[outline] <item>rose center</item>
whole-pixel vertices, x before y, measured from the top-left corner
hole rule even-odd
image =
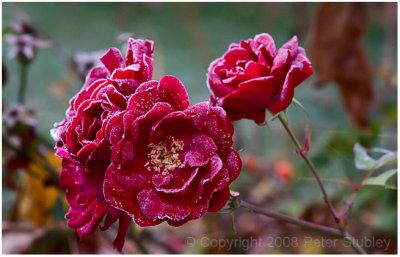
[[[151,149],[148,155],[149,161],[145,165],[148,171],[155,171],[160,173],[163,175],[169,175],[169,172],[174,170],[177,168],[183,168],[185,163],[182,163],[179,157],[179,152],[183,149],[184,143],[182,140],[176,139],[172,136],[168,136],[166,140],[160,142],[156,145],[152,143],[147,146]]]

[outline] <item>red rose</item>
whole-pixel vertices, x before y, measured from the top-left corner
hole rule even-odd
[[[132,38],[129,38],[127,51],[125,61],[121,53],[117,48],[110,48],[106,54],[100,59],[104,66],[100,66],[93,68],[87,76],[85,82],[84,89],[98,79],[103,79],[110,78],[126,84],[124,88],[132,88],[136,89],[141,82],[151,80],[153,71],[153,41],[147,40],[136,40]]]
[[[70,209],[66,216],[69,225],[77,230],[80,236],[92,233],[104,219],[104,230],[119,219],[119,233],[113,245],[121,249],[126,231],[132,218],[140,226],[156,225],[164,221],[176,226],[200,217],[207,211],[219,211],[229,198],[229,185],[239,174],[242,165],[238,155],[232,148],[233,127],[224,110],[219,107],[212,107],[207,103],[201,103],[190,107],[186,90],[177,78],[165,75],[160,81],[150,81],[152,70],[152,45],[142,41],[137,42],[130,40],[127,57],[125,62],[117,49],[112,49],[101,59],[105,66],[94,68],[87,78],[83,89],[71,100],[66,119],[55,126],[51,133],[57,142],[57,155],[63,158],[63,169],[60,179],[60,186],[66,190]]]
[[[104,121],[113,113],[126,109],[127,103],[130,97],[141,83],[151,79],[153,68],[153,62],[152,58],[153,50],[153,41],[147,41],[129,39],[127,53],[125,61],[117,48],[111,48],[101,59],[105,66],[94,67],[88,75],[84,87],[76,96],[71,99],[66,119],[60,123],[56,124],[52,132],[53,137],[57,142],[57,155],[61,157],[91,165],[108,160],[110,152],[100,136],[98,134]]]
[[[56,142],[57,155],[63,159],[63,171],[60,177],[60,184],[67,192],[67,199],[70,205],[70,210],[66,215],[69,226],[77,229],[80,236],[92,233],[106,216],[104,227],[105,230],[118,219],[120,228],[117,238],[114,242],[114,246],[121,250],[124,240],[124,235],[130,223],[131,218],[127,215],[105,202],[103,195],[103,188],[104,174],[110,163],[111,151],[110,146],[103,136],[103,124],[116,113],[126,109],[129,100],[141,83],[151,79],[153,67],[153,42],[129,39],[127,53],[125,61],[118,49],[112,48],[100,59],[104,65],[94,68],[88,75],[84,86],[80,92],[70,100],[70,106],[67,111],[65,120],[55,125],[51,132]]]
[[[115,114],[105,125],[105,139],[109,141],[112,146],[111,164],[106,171],[104,182],[104,196],[107,202],[116,208],[123,211],[132,217],[135,223],[141,226],[150,226],[166,221],[171,225],[178,226],[190,220],[198,218],[208,211],[218,211],[223,207],[229,198],[229,185],[239,174],[241,167],[241,162],[237,153],[231,148],[232,142],[233,127],[222,107],[212,107],[206,102],[189,107],[188,97],[185,89],[177,78],[170,76],[164,76],[159,82],[153,81],[143,83],[131,98],[126,110]]]
[[[298,46],[298,41],[296,35],[276,52],[274,42],[272,38],[269,34],[264,33],[255,36],[255,38],[240,42],[240,44],[231,44],[228,51],[220,58],[211,63],[208,72],[208,84],[212,94],[209,101],[214,105],[221,106],[227,111],[228,117],[232,120],[238,120],[242,118],[251,119],[258,123],[264,122],[265,118],[265,109],[269,108],[272,112],[277,113],[286,109],[290,104],[294,95],[294,88],[296,87],[312,74],[311,64],[307,58],[304,49]]]

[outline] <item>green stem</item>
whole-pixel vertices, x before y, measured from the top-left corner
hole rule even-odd
[[[322,182],[322,180],[319,174],[306,152],[302,151],[299,151],[300,156],[303,158],[313,173],[323,194],[323,198],[330,212],[334,219],[339,231],[340,231],[342,237],[345,241],[349,242],[355,251],[359,253],[366,253],[364,249],[357,244],[352,237],[347,234],[341,224],[341,220],[337,214],[337,213],[333,206],[329,200],[328,195]],[[298,150],[302,150],[302,147],[299,141],[289,126],[287,122],[281,114],[279,114],[278,117],[280,121],[294,143]]]
[[[26,84],[27,74],[28,69],[27,68],[28,64],[21,63],[20,66],[21,69],[20,74],[20,84],[18,94],[18,103],[23,104],[25,103],[25,95],[27,83]]]
[[[323,194],[323,196],[324,200],[328,207],[337,225],[339,230],[343,233],[343,229],[340,224],[340,219],[337,214],[333,206],[329,200],[328,195],[326,191],[322,182],[322,180],[313,164],[307,155],[307,154],[302,151],[298,151],[301,156],[306,162],[308,166],[309,166],[315,177]],[[284,127],[294,143],[298,150],[299,150],[303,149],[297,138],[289,126],[287,122],[280,113],[278,117]]]
[[[279,114],[278,117],[278,118],[291,138],[295,145],[298,149],[299,150],[301,150],[302,147],[297,138],[294,134],[292,130],[290,128],[287,122],[282,115],[283,114]]]
[[[131,233],[131,237],[133,241],[134,241],[136,245],[140,250],[143,254],[150,254],[149,250],[146,247],[142,242],[137,236],[136,234],[135,225],[134,225]]]
[[[317,224],[288,216],[268,210],[262,209],[256,206],[246,202],[242,201],[239,207],[250,211],[259,214],[272,218],[292,224],[300,226],[306,228],[321,232],[340,238],[349,243],[352,248],[358,253],[362,254],[366,254],[365,250],[360,246],[358,244],[356,240],[348,234],[341,231],[337,229]]]

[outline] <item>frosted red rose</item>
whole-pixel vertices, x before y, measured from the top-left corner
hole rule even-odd
[[[151,79],[153,67],[153,42],[140,40],[129,39],[125,61],[118,49],[112,48],[101,58],[104,66],[95,67],[88,75],[81,91],[71,99],[70,106],[67,111],[65,120],[55,125],[51,133],[56,142],[56,155],[63,158],[62,171],[60,178],[60,186],[67,192],[67,200],[70,205],[70,209],[66,216],[69,226],[76,229],[80,237],[93,232],[105,217],[103,229],[107,228],[119,219],[119,228],[117,237],[114,242],[114,246],[120,250],[124,242],[124,236],[130,224],[130,217],[123,212],[114,208],[105,201],[103,195],[103,183],[105,171],[110,164],[111,149],[109,143],[105,141],[102,132],[103,123],[116,113],[126,109],[129,100],[141,83]]]
[[[207,101],[190,107],[186,90],[177,78],[165,75],[159,82],[150,80],[152,73],[152,41],[137,41],[130,39],[125,61],[118,50],[110,49],[102,59],[105,66],[94,68],[87,78],[84,87],[71,101],[65,120],[55,125],[52,134],[57,142],[57,155],[63,158],[63,168],[60,178],[60,186],[65,189],[70,208],[66,216],[69,226],[76,229],[80,236],[91,233],[105,220],[101,229],[106,229],[119,219],[119,230],[114,246],[121,250],[124,240],[124,236],[132,219],[137,225],[144,226],[156,225],[164,221],[176,226],[200,217],[206,212],[220,210],[229,198],[229,186],[238,175],[241,168],[241,162],[237,153],[232,148],[233,127],[222,108],[210,106]]]
[[[153,66],[153,42],[140,40],[129,39],[127,52],[125,61],[117,48],[111,48],[101,59],[104,66],[95,67],[88,75],[85,83],[81,91],[71,99],[70,106],[67,111],[65,120],[55,125],[52,134],[57,142],[57,155],[63,158],[88,164],[105,163],[100,161],[105,161],[109,159],[110,151],[104,144],[105,143],[102,137],[97,135],[104,121],[111,115],[118,111],[126,109],[128,99],[136,90],[141,83],[150,80],[152,76]]]
[[[223,107],[231,120],[238,120],[242,118],[251,119],[258,123],[264,122],[265,118],[265,109],[269,108],[272,112],[277,113],[286,109],[290,104],[294,96],[294,88],[296,87],[312,74],[312,68],[303,48],[299,47],[297,37],[295,36],[285,44],[275,53],[275,43],[269,34],[264,33],[255,36],[255,38],[240,42],[240,44],[231,44],[228,51],[220,58],[211,63],[208,72],[208,84],[212,94],[209,101],[214,105]]]
[[[167,221],[171,225],[178,226],[190,220],[198,218],[208,211],[218,211],[223,207],[229,198],[229,185],[239,174],[241,167],[241,162],[237,153],[231,148],[232,142],[233,127],[222,107],[211,107],[208,102],[200,103],[190,107],[186,91],[181,83],[177,78],[170,76],[164,76],[159,82],[153,81],[143,83],[129,101],[127,110],[116,114],[105,125],[105,137],[112,145],[111,165],[106,170],[104,188],[104,197],[112,206],[129,214],[139,226],[149,226],[158,224],[163,221]]]

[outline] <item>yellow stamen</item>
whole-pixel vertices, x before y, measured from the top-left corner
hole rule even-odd
[[[144,165],[147,169],[149,171],[153,170],[157,172],[161,172],[163,176],[171,174],[169,172],[174,170],[177,168],[183,168],[184,165],[179,158],[179,152],[183,149],[184,143],[182,140],[176,139],[172,136],[168,136],[166,141],[162,141],[156,145],[152,143],[147,146],[152,149],[151,150],[148,155],[150,160]],[[167,145],[167,141],[170,142],[170,150],[168,150]]]

